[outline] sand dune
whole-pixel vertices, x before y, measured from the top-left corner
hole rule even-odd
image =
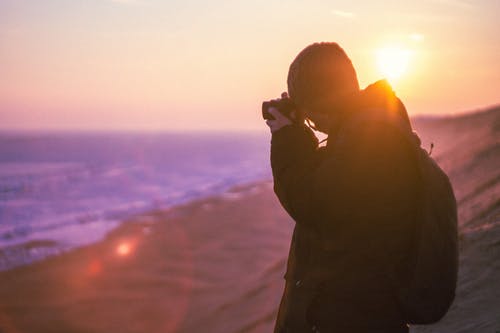
[[[27,266],[0,273],[0,332],[236,332],[271,332],[283,286],[283,276],[293,223],[280,207],[272,191],[270,180],[259,183],[240,186],[221,196],[195,202],[166,211],[156,211],[136,217],[108,235],[105,241]],[[433,155],[449,174],[455,189],[459,206],[461,246],[459,287],[457,297],[449,314],[437,325],[411,328],[413,332],[500,332],[500,184],[500,107],[484,112],[450,118],[415,119],[415,126],[425,143],[435,142]]]

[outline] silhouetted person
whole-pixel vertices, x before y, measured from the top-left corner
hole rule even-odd
[[[291,244],[285,277],[286,283],[274,332],[409,332],[398,306],[395,293],[394,271],[401,277],[407,272],[407,257],[412,246],[417,179],[416,166],[407,142],[391,122],[395,120],[410,127],[409,119],[404,106],[386,81],[381,80],[360,91],[355,71],[344,50],[335,43],[316,43],[305,48],[291,64],[287,80],[289,97],[295,108],[284,116],[277,107],[271,107],[268,112],[276,119],[267,121],[272,133],[271,156],[275,192],[283,206],[296,223]],[[316,136],[304,122],[304,118],[312,121],[316,129],[329,135],[326,145],[319,146]],[[285,92],[276,103],[288,98]]]

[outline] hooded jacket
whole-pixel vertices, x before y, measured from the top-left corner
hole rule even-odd
[[[403,331],[407,330],[395,299],[395,287],[388,276],[404,276],[406,259],[413,241],[414,214],[418,183],[417,169],[411,150],[401,131],[402,126],[411,131],[409,119],[404,106],[394,93],[386,81],[378,81],[364,90],[340,110],[344,115],[330,130],[326,147],[318,147],[318,141],[310,129],[302,124],[289,125],[274,133],[271,142],[271,160],[275,192],[283,207],[296,222],[291,244],[285,277],[286,285],[278,316],[275,332],[303,332],[305,325],[329,332],[334,328],[342,328],[346,331],[370,332],[374,329]]]

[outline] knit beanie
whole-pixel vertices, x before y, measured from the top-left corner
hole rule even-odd
[[[339,95],[343,95],[359,91],[359,86],[355,70],[351,61],[344,51],[337,43],[331,42],[312,43],[300,52],[291,64],[289,69],[287,81],[289,96],[298,107],[310,105],[317,100],[324,100]]]

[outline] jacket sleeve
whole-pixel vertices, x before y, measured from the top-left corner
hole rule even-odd
[[[346,126],[335,141],[328,144],[328,152],[322,156],[317,148],[317,140],[311,138],[312,133],[309,129],[298,126],[288,126],[275,133],[271,143],[271,162],[274,180],[274,190],[283,206],[298,224],[310,225],[319,231],[330,231],[344,222],[362,219],[367,216],[372,218],[377,215],[384,219],[384,214],[391,214],[396,207],[406,204],[410,200],[404,196],[413,185],[415,164],[411,162],[412,156],[407,144],[398,131],[386,126],[356,126]]]
[[[274,190],[283,207],[296,222],[302,221],[306,224],[309,219],[309,215],[312,208],[313,199],[309,197],[313,188],[309,182],[318,163],[318,141],[313,132],[306,125],[293,124],[282,128],[272,135],[271,146],[271,165],[273,173],[274,183]]]

